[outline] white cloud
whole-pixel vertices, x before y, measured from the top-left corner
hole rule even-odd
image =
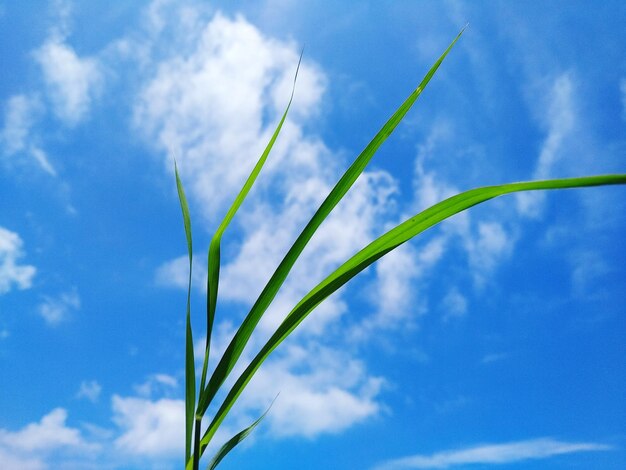
[[[514,442],[502,444],[490,444],[456,450],[446,451],[429,455],[417,455],[393,460],[374,467],[377,470],[423,469],[446,468],[457,466],[499,464],[506,464],[538,459],[544,459],[560,455],[580,452],[601,451],[611,450],[611,447],[602,444],[585,442],[567,442],[556,440],[551,437],[531,440]]]
[[[417,211],[423,210],[459,192],[455,187],[447,184],[433,171],[427,172],[424,168],[425,159],[420,152],[416,160],[415,176],[413,183],[415,190],[415,201],[414,205]]]
[[[610,265],[604,260],[600,254],[593,250],[586,250],[573,253],[570,257],[570,262],[572,266],[571,280],[573,293],[577,298],[582,298],[588,297],[593,294],[597,295],[602,292],[600,279],[610,272]]]
[[[486,283],[486,278],[504,258],[511,254],[515,240],[511,234],[506,232],[502,224],[495,222],[479,222],[477,229],[477,233],[475,236],[471,234],[466,235],[464,242],[468,257],[469,267],[474,279],[475,285],[480,288]]]
[[[23,153],[28,154],[35,159],[42,169],[53,176],[57,174],[45,153],[36,143],[36,137],[33,133],[32,129],[41,116],[44,110],[43,106],[37,97],[30,95],[18,94],[13,96],[7,101],[5,113],[4,126],[0,133],[0,142],[7,156],[12,156],[18,153]]]
[[[70,34],[70,23],[73,11],[73,5],[71,1],[67,0],[52,0],[50,5],[55,22],[50,29],[50,36],[60,41],[64,40]]]
[[[82,381],[80,385],[79,389],[76,395],[77,398],[85,398],[94,403],[98,401],[102,388],[100,384],[94,380],[89,381]]]
[[[498,222],[475,220],[470,212],[464,211],[446,220],[441,227],[443,242],[447,242],[452,236],[459,237],[460,241],[468,256],[468,269],[472,274],[475,286],[479,288],[485,283],[487,278],[500,262],[512,253],[515,241],[515,236],[506,230],[503,224]],[[439,202],[460,192],[457,188],[448,184],[434,171],[424,171],[424,164],[436,150],[436,142],[447,135],[446,127],[435,126],[425,144],[420,147],[416,162],[416,169],[414,182],[415,192],[415,207],[421,211]],[[456,295],[457,307],[464,310],[459,299]]]
[[[33,278],[36,272],[36,267],[29,265],[22,265],[18,264],[18,260],[23,256],[22,248],[23,242],[18,234],[0,226],[0,295],[9,292],[14,286],[21,290],[27,289],[31,287]]]
[[[3,449],[0,445],[0,462],[2,462],[3,468],[5,470],[43,470],[47,468],[46,464],[42,461],[40,457],[34,457],[30,455],[17,455],[10,451],[11,450]]]
[[[338,350],[321,346],[305,347],[290,344],[279,358],[265,364],[253,379],[239,406],[253,416],[258,416],[273,400],[280,393],[265,419],[269,424],[271,432],[274,436],[291,436],[296,435],[311,437],[324,433],[337,433],[355,424],[378,415],[382,406],[376,401],[384,382],[382,378],[369,377],[363,363]]]
[[[446,242],[446,237],[440,236],[434,238],[424,245],[415,246],[409,243],[398,248],[378,261],[375,266],[376,277],[372,282],[369,292],[369,299],[375,308],[374,313],[352,327],[350,334],[351,339],[359,341],[367,340],[373,333],[402,327],[405,331],[416,325],[417,317],[425,313],[428,309],[427,288],[426,282],[427,276],[443,256]]]
[[[222,429],[220,437],[215,439],[217,443],[254,421],[274,402],[259,431],[266,430],[274,437],[302,436],[310,438],[329,433],[338,433],[354,425],[378,416],[384,408],[378,398],[386,382],[383,378],[369,375],[365,364],[348,352],[328,346],[321,345],[317,340],[308,340],[303,344],[292,337],[259,369],[233,409],[225,423],[232,430]],[[221,355],[233,333],[232,325],[220,324],[211,347],[212,361],[209,367],[214,366],[215,358]],[[251,349],[247,349],[226,384],[226,391],[252,358]],[[197,340],[195,347],[197,360],[204,352],[204,338]]]
[[[189,262],[187,254],[164,263],[158,267],[155,276],[156,284],[167,287],[173,287],[181,289],[187,289],[189,276]],[[193,255],[192,276],[192,286],[203,292],[206,292],[206,279],[207,273],[205,253],[196,253]]]
[[[240,17],[233,19],[218,14],[192,39],[196,46],[190,54],[180,54],[156,64],[157,74],[147,82],[136,105],[135,121],[138,128],[168,154],[177,156],[181,173],[190,191],[199,201],[208,214],[213,214],[231,201],[266,144],[288,99],[289,89],[298,60],[298,53],[295,46],[266,38],[253,26]],[[299,167],[303,170],[316,166],[315,156],[320,152],[320,142],[304,139],[298,126],[288,122],[268,163],[268,169],[277,169],[289,152],[289,171]],[[297,93],[291,118],[304,115],[317,103],[324,87],[324,78],[316,67],[305,61],[300,70]],[[171,161],[168,157],[167,164],[170,171]],[[261,176],[262,184],[268,176]]]
[[[68,319],[71,312],[79,309],[81,304],[79,294],[74,290],[63,293],[56,297],[44,297],[44,302],[39,305],[38,312],[50,326],[54,326]]]
[[[573,97],[574,93],[574,83],[570,73],[563,73],[554,80],[551,90],[547,95],[547,102],[544,106],[548,111],[542,116],[547,133],[540,150],[536,167],[533,174],[533,179],[544,179],[552,177],[554,168],[564,156],[563,147],[565,141],[572,134],[576,124],[576,116]],[[543,209],[545,194],[541,192],[516,193],[518,213],[530,217],[538,217]]]
[[[40,148],[35,146],[30,146],[30,152],[32,156],[44,171],[45,171],[52,176],[56,176],[57,174],[55,169],[50,162],[48,156],[45,151]]]
[[[444,321],[462,317],[467,313],[467,300],[456,287],[451,287],[442,300],[443,318]]]
[[[185,401],[180,399],[162,398],[154,399],[134,396],[124,397],[115,394],[112,398],[113,421],[118,429],[114,432],[115,436],[110,445],[114,450],[112,457],[118,461],[118,465],[127,465],[135,460],[142,469],[148,461],[148,468],[161,469],[176,468],[175,462],[184,455],[185,413]],[[247,416],[240,415],[234,418],[238,420],[237,428],[231,427],[232,422],[226,422],[217,431],[207,449],[205,455],[210,455],[227,440],[250,423]],[[209,424],[204,420],[203,429]],[[109,440],[111,436],[107,433],[106,439]]]
[[[4,147],[5,152],[10,155],[24,150],[28,144],[28,140],[31,129],[42,110],[42,106],[38,99],[32,96],[20,94],[12,96],[8,101],[6,105],[5,116],[5,122],[0,139]]]
[[[187,56],[164,61],[158,66],[159,74],[146,85],[136,109],[136,122],[148,135],[154,134],[161,147],[177,156],[183,177],[193,196],[210,215],[219,212],[233,197],[268,140],[288,98],[298,56],[297,46],[266,38],[253,26],[240,17],[232,19],[217,14],[201,31],[194,51]],[[273,152],[251,196],[254,200],[254,209],[239,213],[238,220],[244,228],[244,239],[237,256],[222,268],[221,299],[242,302],[253,301],[287,249],[333,184],[335,165],[323,143],[314,137],[305,136],[299,123],[317,106],[326,80],[316,66],[305,61],[300,71],[294,105]],[[383,202],[393,184],[386,173],[371,173],[358,182],[351,198],[336,209],[338,215],[329,219],[302,256],[296,268],[260,327],[267,331],[272,330],[303,294],[335,266],[367,241],[376,209],[369,207],[372,202]],[[158,280],[182,285],[187,274],[184,259],[165,264],[157,274]],[[322,317],[329,321],[343,311],[342,303],[328,302],[315,313],[319,321],[310,324],[312,329],[322,330]],[[285,203],[276,203],[273,195],[263,192],[269,183]]]
[[[574,84],[570,75],[566,73],[557,77],[554,82],[550,93],[546,116],[548,133],[540,151],[537,167],[535,170],[534,177],[544,179],[549,177],[553,168],[560,157],[559,151],[563,142],[574,128],[575,120],[575,113],[573,107]]]
[[[154,457],[180,455],[184,452],[184,436],[185,422],[184,401],[163,398],[155,401],[143,398],[114,396],[112,397],[113,420],[121,429],[121,435],[114,440],[114,446],[118,450],[131,455]]]
[[[78,429],[66,427],[67,411],[61,408],[56,408],[42,418],[40,422],[29,424],[19,431],[11,432],[4,430],[0,430],[0,443],[11,448],[29,452],[38,451],[45,451],[60,447],[69,446],[81,446],[85,445]]]
[[[93,101],[98,95],[103,82],[103,77],[101,66],[95,58],[82,58],[68,45],[56,38],[52,37],[37,50],[34,56],[41,67],[47,87],[47,91],[57,117],[68,126],[74,126],[86,117]]]
[[[416,296],[412,294],[416,287],[416,279],[420,274],[422,267],[419,262],[418,254],[412,245],[403,245],[377,262],[376,269],[377,276],[375,290],[374,301],[379,311],[377,318],[378,326],[396,324],[399,317],[414,316],[421,310],[414,303]]]
[[[150,376],[141,384],[135,386],[134,389],[137,394],[142,397],[149,398],[156,394],[163,395],[168,395],[177,390],[178,386],[178,380],[174,377],[168,374],[158,373]]]
[[[49,468],[46,457],[50,453],[60,451],[72,454],[92,453],[99,450],[98,444],[88,443],[83,437],[79,429],[66,426],[67,410],[60,408],[56,408],[42,418],[39,422],[29,424],[17,431],[9,431],[5,429],[0,429],[0,459],[3,469],[12,470],[20,470],[27,469],[36,470]]]

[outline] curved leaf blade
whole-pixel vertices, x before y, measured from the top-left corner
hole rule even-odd
[[[219,281],[221,242],[222,236],[254,184],[270,153],[286,119],[294,96],[296,83],[302,59],[301,53],[294,77],[291,95],[286,108],[271,138],[262,154],[215,233],[211,240],[208,253],[207,303],[207,325],[205,353],[200,385],[200,397],[204,394],[210,349],[210,343],[216,308]]]
[[[192,435],[194,419],[194,413],[196,397],[195,396],[195,379],[194,356],[190,311],[191,281],[192,283],[192,262],[193,254],[191,224],[188,205],[183,186],[175,162],[175,173],[177,190],[182,213],[187,243],[189,263],[189,277],[187,295],[186,318],[186,336],[185,371],[185,421],[186,425],[185,440],[185,462],[188,462],[191,456]]]
[[[314,234],[321,224],[344,196],[365,168],[375,153],[391,134],[413,105],[448,54],[464,32],[463,28],[427,73],[418,86],[392,115],[343,175],[300,234],[277,268],[229,344],[212,375],[204,394],[199,398],[198,411],[203,414],[235,365],[260,319],[273,300],[296,261]]]
[[[266,411],[256,420],[249,426],[235,435],[224,444],[210,461],[207,470],[214,470],[227,454],[250,434],[251,434],[255,427],[262,421],[269,411],[273,403],[273,401]]]
[[[320,303],[366,268],[386,254],[418,234],[448,218],[471,207],[499,196],[511,193],[525,191],[574,188],[607,185],[626,184],[626,174],[585,177],[514,183],[472,189],[453,196],[427,209],[397,226],[372,242],[343,264],[316,286],[296,305],[238,379],[229,392],[201,440],[201,453],[206,446],[225,417],[254,374],[271,353]]]

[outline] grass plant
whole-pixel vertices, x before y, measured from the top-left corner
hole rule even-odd
[[[219,284],[221,240],[223,235],[257,178],[280,132],[292,102],[295,86],[285,110],[267,146],[211,240],[208,252],[208,268],[206,314],[206,341],[201,375],[197,385],[190,310],[193,247],[191,224],[188,205],[178,169],[175,168],[176,182],[183,218],[188,250],[189,266],[186,318],[185,398],[186,403],[185,462],[186,470],[197,470],[207,447],[234,404],[258,369],[269,356],[320,303],[374,262],[420,233],[456,214],[493,198],[515,192],[560,189],[620,184],[626,184],[626,174],[605,175],[511,183],[477,188],[463,192],[442,201],[408,219],[374,240],[333,271],[298,302],[233,384],[203,432],[203,421],[209,407],[237,363],[255,328],[278,292],[294,264],[316,231],[364,170],[378,149],[392,133],[416,101],[446,57],[463,33],[465,27],[457,36],[429,70],[421,82],[393,114],[345,172],[299,235],[280,263],[234,335],[209,378],[207,380],[212,331],[215,315]],[[209,462],[207,468],[213,470],[231,450],[250,434],[263,418],[265,413],[248,427],[235,435],[221,447]]]

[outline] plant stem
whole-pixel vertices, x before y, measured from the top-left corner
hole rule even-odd
[[[202,416],[196,416],[195,423],[195,427],[193,449],[193,470],[198,470],[199,466],[200,452],[199,453],[200,447],[200,436]]]

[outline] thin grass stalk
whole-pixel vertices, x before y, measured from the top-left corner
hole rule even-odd
[[[194,424],[194,411],[196,398],[195,393],[195,369],[190,310],[191,284],[192,282],[192,267],[193,251],[191,223],[188,205],[183,186],[179,175],[177,166],[175,161],[175,174],[177,190],[182,213],[187,244],[189,264],[189,274],[187,295],[186,316],[186,326],[185,343],[186,347],[185,362],[185,404],[186,408],[185,417],[185,462],[187,463],[191,457],[192,439],[192,432]],[[194,450],[194,462],[199,461],[199,452],[196,445]],[[199,434],[199,426],[196,433]],[[194,470],[198,467],[196,463]]]
[[[208,274],[207,281],[207,329],[204,358],[200,386],[200,397],[204,394],[208,364],[210,353],[210,344],[216,308],[219,281],[220,265],[221,240],[225,231],[255,182],[284,124],[294,97],[296,83],[301,63],[303,50],[299,59],[294,77],[291,95],[285,110],[269,142],[228,211],[211,240],[207,257]]]

